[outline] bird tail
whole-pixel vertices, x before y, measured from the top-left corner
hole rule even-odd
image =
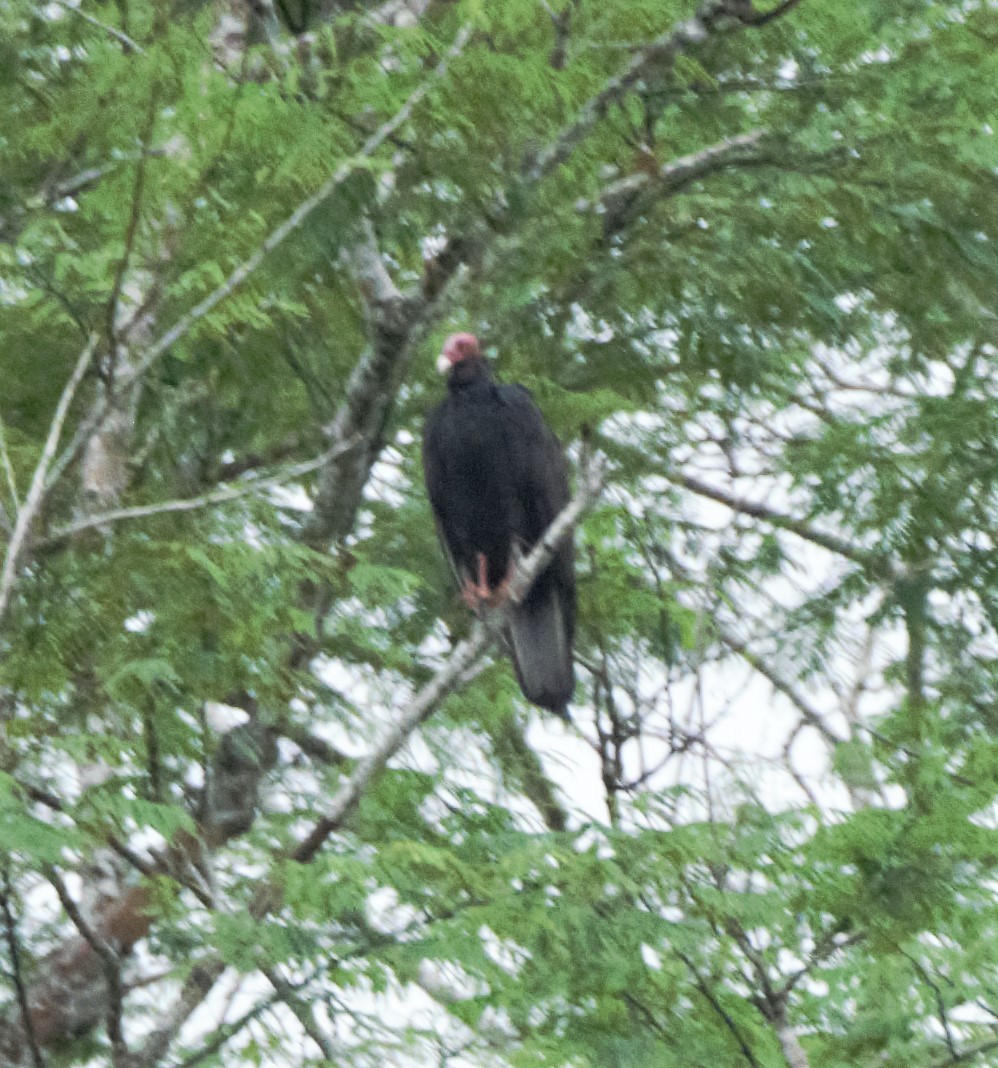
[[[570,623],[562,600],[556,587],[534,588],[524,602],[511,610],[509,624],[509,634],[512,657],[518,680],[525,697],[533,703],[564,716],[574,690],[574,674]]]

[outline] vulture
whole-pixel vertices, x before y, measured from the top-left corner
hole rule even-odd
[[[441,541],[469,607],[503,603],[518,557],[529,552],[569,499],[567,468],[561,445],[547,426],[528,389],[518,384],[496,384],[474,335],[462,332],[448,338],[436,365],[447,378],[447,396],[426,418],[423,442],[423,466],[428,495]],[[505,632],[519,684],[526,699],[563,716],[574,691],[573,644],[576,609],[573,539],[565,538],[547,569],[539,576],[520,605],[510,606]]]

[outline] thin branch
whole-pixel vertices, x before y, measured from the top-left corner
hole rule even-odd
[[[85,12],[79,7],[57,0],[58,6],[67,12],[73,14],[107,34],[120,43],[126,52],[133,51],[139,55],[145,55],[145,50],[133,39],[125,33],[115,27],[103,22],[91,15]]]
[[[827,726],[822,715],[809,701],[791,680],[787,679],[767,663],[738,638],[722,629],[715,618],[714,624],[715,629],[722,643],[748,663],[752,669],[769,681],[774,687],[791,701],[801,714],[804,721],[817,730],[830,745],[834,746],[846,740],[841,738]]]
[[[919,960],[913,955],[898,947],[900,954],[908,960],[917,973],[932,991],[937,1009],[938,1017],[943,1028],[946,1045],[952,1058],[959,1055],[947,1012],[946,1003],[942,990]]]
[[[498,610],[493,617],[475,625],[469,638],[458,646],[441,669],[417,694],[395,724],[369,754],[359,760],[353,773],[333,798],[324,815],[291,855],[299,863],[310,862],[332,832],[339,828],[356,807],[371,782],[384,768],[391,757],[401,749],[418,726],[425,721],[448,695],[458,689],[467,672],[478,665],[498,636],[503,614]],[[574,497],[555,519],[529,554],[519,562],[509,586],[509,602],[514,605],[520,604],[534,582],[553,558],[560,544],[582,516],[594,503],[602,488],[604,464],[596,457],[581,480],[581,486]]]
[[[54,888],[64,909],[79,933],[101,960],[108,989],[107,1031],[112,1044],[114,1064],[126,1065],[129,1053],[122,1034],[123,988],[121,977],[121,961],[114,948],[91,928],[68,891],[62,879],[54,868],[48,867],[45,872],[46,877]]]
[[[33,1064],[37,1068],[45,1068],[45,1062],[35,1034],[28,998],[23,979],[20,946],[14,917],[10,904],[12,889],[8,859],[8,863],[4,865],[4,885],[0,899],[4,920],[8,950],[10,956],[13,982],[24,1029]]]
[[[139,872],[148,878],[154,877],[158,872],[155,866],[142,858],[113,834],[108,833],[101,844],[106,845],[130,864]],[[61,814],[67,814],[67,806],[56,796],[48,791],[12,776],[13,781],[18,789],[29,799]],[[85,826],[77,817],[73,816],[74,821],[81,827]],[[88,831],[93,829],[85,827]]]
[[[47,548],[89,529],[127,520],[169,513],[187,512],[234,500],[280,486],[321,469],[332,459],[358,447],[359,441],[355,438],[339,443],[313,459],[288,466],[276,474],[248,478],[238,486],[226,487],[199,496],[119,509],[85,517],[55,529],[38,543]]]
[[[772,21],[785,15],[800,3],[800,0],[784,0],[774,8],[767,12],[755,12],[742,18],[747,25],[758,27],[763,26]]]
[[[734,1037],[746,1062],[753,1068],[759,1068],[759,1064],[737,1025],[731,1016],[725,1009],[707,983],[700,974],[690,958],[680,951],[676,950],[676,954],[688,968],[697,987]]]
[[[721,503],[733,511],[770,523],[774,526],[788,531],[803,539],[860,564],[875,574],[892,579],[905,578],[906,571],[883,555],[862,548],[836,535],[816,529],[806,522],[784,514],[763,504],[738,497],[688,474],[674,472],[666,475],[668,479],[698,495]]]
[[[605,216],[604,231],[616,232],[624,227],[642,208],[647,198],[672,195],[683,190],[694,182],[733,166],[748,163],[765,162],[769,157],[761,157],[754,151],[768,134],[766,128],[759,128],[748,133],[731,137],[664,164],[653,173],[641,171],[617,180],[606,187],[595,201],[582,200],[575,206],[579,213],[594,210]]]
[[[260,970],[270,983],[281,1002],[286,1005],[298,1021],[307,1035],[315,1044],[327,1062],[332,1064],[337,1054],[332,1042],[322,1032],[311,1016],[307,1005],[293,985],[282,977],[275,969],[265,967]]]
[[[147,150],[155,126],[159,94],[155,85],[150,94],[145,125],[140,142],[140,154],[136,166],[129,217],[126,227],[122,256],[116,267],[106,311],[107,323],[106,329],[109,347],[108,375],[113,377],[116,362],[115,353],[118,331],[119,302],[128,267],[133,253],[141,219],[148,160]]]
[[[225,970],[226,965],[216,956],[206,961],[200,962],[192,969],[176,1002],[169,1012],[166,1020],[150,1034],[142,1048],[135,1053],[135,1064],[155,1065],[163,1058],[184,1024],[203,1002]],[[219,1028],[219,1041],[201,1053],[182,1062],[182,1068],[199,1062],[222,1046],[234,1033],[260,1013],[248,1014],[229,1028]],[[277,998],[260,1007],[261,1012]]]
[[[46,487],[46,476],[55,453],[64,422],[77,388],[89,366],[97,344],[97,334],[92,334],[81,354],[58,403],[45,444],[25,500],[17,515],[17,520],[7,549],[0,581],[0,624],[6,611],[16,580],[19,559],[32,524],[44,499]]]
[[[0,458],[2,462],[15,514],[20,508],[20,504],[16,484],[16,479],[6,443],[3,421],[0,417]]]
[[[966,1063],[994,1050],[998,1049],[998,1039],[993,1039],[982,1043],[976,1046],[967,1048],[934,1063],[928,1068],[949,1068],[953,1065]]]
[[[241,1017],[231,1023],[218,1028],[209,1042],[199,1050],[181,1062],[178,1068],[191,1068],[216,1054],[225,1044],[241,1030],[260,1017],[280,1000],[278,995],[274,994],[246,1011]]]
[[[571,125],[567,127],[553,144],[527,165],[524,176],[528,181],[535,182],[550,174],[571,155],[578,143],[653,69],[658,78],[673,65],[677,58],[703,44],[710,38],[753,23],[750,18],[742,17],[718,23],[717,14],[732,14],[727,3],[703,3],[695,16],[681,22],[651,43],[639,50],[621,73],[608,81],[601,91],[591,98]],[[798,1],[791,0],[762,18],[756,17],[755,26],[778,17]]]
[[[325,814],[293,852],[292,858],[299,863],[308,863],[313,859],[331,833],[340,827],[357,806],[371,782],[385,767],[389,759],[402,748],[416,729],[458,685],[460,677],[486,655],[498,635],[493,629],[477,622],[469,638],[456,648],[445,665],[419,692],[402,715],[371,752],[359,760],[353,773],[329,803]]]

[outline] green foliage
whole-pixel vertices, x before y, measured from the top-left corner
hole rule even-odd
[[[42,5],[10,0],[0,6],[0,556],[7,552],[63,388],[90,334],[99,352],[69,407],[60,449],[152,345],[245,263],[260,264],[150,364],[109,449],[122,448],[125,476],[99,501],[78,456],[56,472],[18,563],[0,626],[0,1053],[20,1020],[18,985],[44,984],[87,939],[52,894],[56,870],[95,926],[107,922],[102,886],[148,890],[133,987],[124,992],[124,1034],[138,1048],[217,954],[238,986],[171,1040],[170,1063],[668,1068],[732,1065],[908,1068],[990,1063],[998,1017],[995,802],[998,795],[998,361],[994,3],[945,0],[803,4],[760,28],[717,22],[705,41],[648,62],[626,93],[600,96],[648,46],[694,14],[693,0],[464,0],[403,5],[297,0],[255,5],[127,0]],[[348,778],[470,627],[438,547],[420,482],[420,425],[441,390],[431,357],[449,329],[475,329],[501,378],[527,384],[573,458],[597,448],[611,461],[608,491],[577,533],[579,687],[570,725],[537,718],[501,654],[442,704],[306,864],[291,858]],[[282,491],[251,482],[326,450],[344,401],[385,416],[343,463],[370,472],[344,537],[329,546],[309,526],[322,474],[299,469]],[[393,314],[422,316],[369,396],[347,391],[357,364],[399,326]],[[109,1012],[93,1012],[52,1063],[111,1063]],[[379,305],[354,256],[369,223],[384,267],[407,300]],[[344,180],[288,239],[263,253],[267,237],[341,167]],[[436,297],[434,257],[448,238],[466,265]],[[407,120],[372,154],[361,146],[423,86]],[[708,150],[724,159],[674,186],[675,169]],[[441,78],[428,80],[462,26],[472,35]],[[118,507],[134,510],[66,537],[66,525]],[[238,706],[249,720],[236,743],[217,706]],[[558,144],[560,164],[535,181],[533,163]],[[732,139],[752,134],[757,147],[726,157]]]

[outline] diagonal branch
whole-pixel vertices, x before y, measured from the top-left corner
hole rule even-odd
[[[112,1044],[114,1066],[127,1064],[128,1052],[122,1033],[123,992],[120,959],[114,948],[88,923],[56,870],[50,867],[46,871],[46,877],[54,888],[61,903],[76,929],[100,959],[107,990],[107,1031]]]
[[[715,618],[715,627],[722,643],[733,652],[740,656],[751,668],[772,684],[775,689],[785,695],[800,712],[804,722],[818,731],[828,744],[834,747],[844,741],[825,722],[824,718],[792,681],[786,678],[749,648],[748,645],[726,630],[722,629]]]
[[[759,128],[748,133],[730,137],[695,152],[670,161],[651,173],[640,171],[617,180],[606,187],[595,202],[583,200],[577,204],[576,210],[581,213],[592,210],[603,216],[603,235],[608,238],[625,228],[655,198],[672,196],[686,188],[694,182],[730,167],[768,161],[769,157],[760,155],[755,151],[767,135],[767,129]]]
[[[677,472],[666,475],[669,480],[702,497],[721,503],[733,511],[767,522],[778,528],[786,530],[805,540],[862,565],[876,575],[895,580],[906,577],[905,570],[883,555],[863,548],[837,535],[823,531],[802,520],[787,515],[760,503],[738,497],[693,476]]]
[[[312,860],[330,834],[341,826],[357,805],[372,781],[384,768],[391,757],[400,750],[414,731],[439,705],[445,697],[459,688],[463,677],[487,652],[498,635],[501,613],[495,618],[475,625],[469,639],[459,645],[446,664],[419,692],[395,725],[366,757],[360,760],[353,773],[332,800],[325,814],[294,852],[293,859],[303,863]],[[582,478],[582,484],[575,496],[556,518],[531,552],[520,561],[509,587],[509,598],[512,604],[519,604],[537,578],[553,559],[558,547],[597,498],[601,490],[605,467],[598,457]]]
[[[9,858],[6,858],[3,874],[3,888],[0,894],[0,910],[3,916],[13,982],[20,1012],[22,1026],[26,1033],[27,1043],[34,1068],[45,1068],[45,1062],[33,1028],[27,992],[25,987],[22,967],[20,942],[12,909],[10,904],[12,892],[9,867]]]
[[[46,477],[56,451],[63,426],[76,390],[89,366],[97,344],[97,334],[92,334],[81,354],[58,402],[45,444],[25,500],[17,515],[17,519],[5,556],[0,582],[0,624],[3,619],[16,581],[18,564],[31,526],[39,511],[46,495]]]
[[[277,487],[322,469],[333,459],[354,450],[360,443],[355,437],[335,445],[313,459],[290,465],[273,475],[251,477],[236,486],[224,487],[199,496],[118,509],[85,517],[55,529],[38,542],[39,547],[48,548],[92,528],[105,527],[113,523],[163,514],[191,511],[234,500]]]
[[[64,0],[57,0],[58,5],[62,10],[75,15],[108,35],[120,43],[126,53],[133,52],[139,55],[144,55],[145,51],[137,42],[121,30],[109,24],[103,22],[84,11],[77,5],[70,4]]]
[[[749,25],[761,25],[781,15],[799,0],[793,0],[754,22],[743,13],[736,18],[731,3],[713,1],[702,4],[694,16],[679,23],[636,53],[623,71],[607,82],[603,89],[589,100],[572,124],[565,129],[556,141],[529,164],[524,173],[524,178],[531,183],[551,174],[571,155],[575,148],[608,113],[611,107],[617,104],[652,71],[659,77],[670,69],[677,59],[707,42],[712,37]],[[719,21],[718,15],[733,16]]]

